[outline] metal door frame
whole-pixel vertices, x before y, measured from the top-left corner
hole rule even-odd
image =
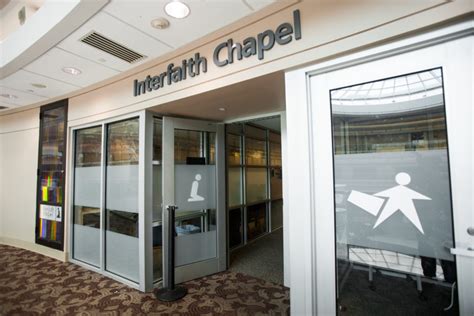
[[[286,192],[293,208],[301,211],[293,214],[290,223],[290,238],[291,300],[293,313],[330,315],[336,313],[336,288],[334,230],[333,175],[332,146],[329,101],[330,75],[338,71],[371,64],[386,58],[400,58],[396,64],[400,67],[397,75],[409,73],[411,68],[419,70],[442,66],[445,77],[446,115],[448,130],[451,182],[453,190],[453,203],[456,247],[464,249],[470,244],[474,244],[474,240],[462,236],[466,235],[467,220],[460,217],[467,216],[464,210],[472,210],[472,193],[472,178],[465,176],[472,173],[472,133],[467,136],[466,131],[472,130],[472,116],[472,92],[468,86],[472,81],[472,69],[465,54],[473,51],[474,19],[456,21],[442,28],[412,36],[387,44],[301,69],[285,73],[286,89],[287,123],[287,132],[292,141],[288,143],[288,178]],[[466,251],[462,251],[464,255],[457,255],[458,281],[462,279],[463,284],[459,284],[460,308],[461,314],[474,311],[473,293],[467,284],[474,281],[472,269],[474,259],[466,255]],[[461,39],[470,41],[466,49],[453,49],[451,43],[456,43]],[[408,63],[409,67],[400,62],[405,55],[416,56],[417,60]],[[358,75],[352,78],[356,83],[366,81],[357,79],[359,75],[365,78],[368,73],[367,69],[359,70]],[[372,74],[376,79],[385,67],[378,64],[377,68],[372,68],[377,75]],[[470,101],[461,106],[459,91],[464,91],[463,97]],[[318,89],[312,90],[311,83],[317,78]],[[424,55],[417,54],[420,50],[424,51]]]
[[[168,242],[168,212],[165,208],[169,205],[175,205],[175,188],[174,183],[175,179],[174,148],[174,134],[175,129],[181,129],[212,132],[216,132],[216,196],[217,252],[217,257],[175,268],[175,278],[177,283],[215,273],[225,270],[227,261],[226,236],[226,204],[225,157],[225,132],[224,125],[213,122],[195,120],[169,117],[164,116],[163,121],[162,147],[163,153],[162,181],[163,193],[163,222],[163,283],[167,284],[167,270],[169,251],[167,246]]]

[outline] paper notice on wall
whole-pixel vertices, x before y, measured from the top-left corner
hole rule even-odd
[[[60,222],[62,221],[62,207],[60,206],[54,206],[41,204],[40,207],[40,218],[43,219]]]

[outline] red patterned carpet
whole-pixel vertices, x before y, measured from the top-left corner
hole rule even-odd
[[[25,250],[0,244],[0,315],[285,315],[289,314],[289,289],[284,287],[239,273],[225,272],[185,283],[189,293],[184,299],[173,303],[164,303],[157,300],[149,293],[143,293],[94,272],[89,271],[71,263],[65,263]]]

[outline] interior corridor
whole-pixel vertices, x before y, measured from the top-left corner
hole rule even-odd
[[[230,259],[230,266],[229,270],[233,272],[241,273],[262,279],[271,282],[282,285],[283,283],[283,229],[281,228],[246,245],[231,252]]]

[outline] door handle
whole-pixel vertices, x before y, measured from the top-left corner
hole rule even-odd
[[[474,258],[474,247],[469,247],[467,248],[450,248],[451,255],[452,254],[457,256],[461,256],[470,257]]]

